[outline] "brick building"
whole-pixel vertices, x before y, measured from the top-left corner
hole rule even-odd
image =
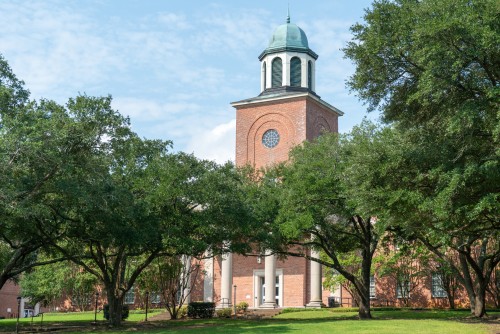
[[[317,53],[310,49],[305,32],[290,21],[288,16],[286,23],[276,28],[267,47],[259,56],[261,64],[261,88],[258,96],[231,103],[236,110],[236,165],[241,166],[248,164],[258,168],[287,160],[290,149],[301,142],[314,139],[324,132],[338,132],[338,117],[344,115],[341,111],[325,101],[316,93],[315,86]],[[286,261],[278,260],[274,255],[269,254],[246,256],[230,254],[202,260],[201,265],[203,272],[198,278],[191,295],[191,299],[217,302],[218,307],[228,307],[235,303],[246,301],[251,308],[304,307],[319,307],[323,304],[332,306],[332,301],[344,306],[356,306],[352,296],[343,288],[334,288],[330,291],[323,288],[322,266],[316,262],[300,258],[289,257]],[[448,298],[438,275],[429,271],[429,275],[419,278],[418,282],[399,282],[390,277],[378,277],[377,273],[371,277],[370,294],[373,306],[404,306],[409,299],[412,306],[425,307],[449,307]],[[468,304],[463,288],[456,293],[456,305],[464,307]],[[318,253],[311,251],[311,257],[319,257]]]
[[[290,21],[288,16],[286,23],[277,27],[271,38],[269,45],[259,56],[261,64],[261,88],[258,96],[231,103],[236,110],[236,165],[241,166],[248,164],[258,168],[287,160],[289,151],[292,147],[306,140],[312,140],[324,132],[338,132],[338,117],[344,115],[341,111],[325,101],[316,92],[315,87],[317,54],[310,48],[304,31]],[[217,257],[207,257],[198,263],[202,270],[196,277],[189,299],[196,301],[213,301],[220,307],[228,307],[235,303],[246,301],[251,308],[304,307],[319,307],[332,301],[341,302],[343,306],[354,306],[353,299],[345,289],[338,288],[333,291],[325,290],[322,285],[323,278],[321,265],[313,261],[291,257],[283,262],[270,253],[252,256],[244,256],[230,253]],[[411,290],[411,305],[422,307],[449,307],[448,301],[439,280],[434,274],[430,274]],[[372,278],[370,290],[373,306],[402,306],[402,296],[404,292],[397,290],[398,282],[391,278],[381,278],[376,275]],[[8,282],[0,291],[0,317],[12,317],[16,315],[19,289],[14,283]],[[125,304],[141,305],[141,299],[133,288],[125,297]],[[457,294],[457,306],[467,306],[466,294],[461,289]],[[161,300],[157,295],[153,303],[158,304]],[[311,257],[319,257],[318,253],[311,251]],[[21,315],[25,309],[24,299],[21,306]],[[186,257],[186,264],[192,261]]]
[[[271,38],[269,45],[259,56],[261,64],[261,91],[259,96],[231,103],[236,110],[236,165],[241,166],[249,164],[257,168],[263,167],[287,160],[290,149],[301,142],[315,138],[325,131],[338,132],[338,119],[343,113],[320,98],[315,91],[315,77],[317,54],[309,48],[307,37],[304,31],[290,21],[289,16],[286,23],[277,27]],[[203,261],[204,270],[203,283],[198,285],[192,296],[192,300],[216,301],[220,307],[228,307],[234,302],[246,301],[253,308],[298,307],[310,306],[319,307],[323,303],[327,304],[330,293],[323,293],[321,267],[318,263],[299,258],[290,258],[285,261],[277,260],[274,255],[246,257],[234,254],[225,254],[224,256]]]

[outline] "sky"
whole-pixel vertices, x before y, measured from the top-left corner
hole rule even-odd
[[[352,37],[349,29],[355,22],[362,22],[365,8],[370,6],[370,0],[184,0],[56,0],[28,1],[0,0],[0,52],[9,63],[17,77],[23,80],[34,99],[51,99],[63,104],[71,97],[81,94],[113,97],[113,107],[130,118],[133,130],[143,138],[172,140],[176,149],[221,162],[235,159],[235,111],[229,103],[256,96],[260,93],[260,63],[257,57],[267,46],[275,28],[284,23],[289,5],[291,20],[305,31],[311,49],[319,55],[316,65],[316,92],[322,99],[346,113],[339,120],[339,132],[347,132],[367,115],[365,105],[346,86],[346,81],[354,72],[354,65],[344,58],[341,50]],[[368,115],[374,120],[377,115]]]

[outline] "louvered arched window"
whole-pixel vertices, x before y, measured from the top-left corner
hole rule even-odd
[[[282,62],[281,58],[277,57],[272,61],[272,87],[281,87],[282,85]]]
[[[296,57],[291,58],[290,67],[290,85],[296,87],[300,87],[301,85],[301,62],[300,58]]]
[[[309,90],[312,90],[312,62],[310,61],[308,61],[308,86]]]

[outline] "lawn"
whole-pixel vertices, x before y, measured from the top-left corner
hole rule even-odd
[[[94,321],[94,312],[73,312],[69,313],[44,313],[43,318],[39,316],[33,318],[19,318],[21,328],[30,328],[33,320],[33,328],[39,328],[41,324],[43,328],[55,324],[66,323],[69,325],[77,325],[81,323],[90,323]],[[129,317],[127,321],[135,323],[145,320],[145,315],[144,311],[130,311]],[[16,323],[16,319],[2,319],[0,322],[0,332],[15,328]],[[103,314],[102,311],[96,314],[98,322],[104,322]],[[153,316],[160,313],[160,310],[152,310],[148,313],[148,317]]]
[[[463,311],[428,311],[401,310],[393,311],[378,310],[373,312],[375,320],[356,320],[356,312],[348,312],[337,309],[333,310],[325,309],[314,311],[303,311],[281,314],[271,319],[261,320],[223,319],[170,321],[143,323],[144,314],[131,314],[130,320],[126,321],[126,327],[122,330],[108,330],[102,325],[95,327],[89,326],[77,330],[70,327],[84,323],[90,323],[93,319],[93,313],[62,315],[58,313],[44,316],[44,322],[56,323],[67,322],[68,328],[66,333],[97,333],[116,334],[131,331],[137,333],[174,334],[178,333],[187,334],[194,333],[198,334],[209,333],[242,333],[246,334],[269,333],[307,333],[318,334],[329,333],[392,334],[409,332],[419,334],[445,333],[462,334],[490,334],[500,329],[492,326],[498,326],[498,320],[477,321],[468,317],[468,313]],[[7,331],[16,322],[11,320],[0,320],[0,331]],[[498,317],[500,313],[489,313],[494,317]],[[25,326],[30,322],[23,322]]]

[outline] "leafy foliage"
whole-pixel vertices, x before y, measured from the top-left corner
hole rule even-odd
[[[493,0],[393,1],[375,1],[372,8],[366,12],[365,23],[353,26],[354,38],[345,49],[346,57],[354,61],[357,69],[348,84],[369,106],[370,110],[380,109],[385,120],[400,130],[404,151],[397,163],[389,167],[395,176],[386,186],[387,217],[410,238],[418,238],[441,259],[448,261],[468,292],[472,310],[478,316],[484,315],[484,291],[493,270],[500,261],[499,235],[500,211],[500,115],[499,111],[500,47],[498,4]],[[459,268],[447,256],[454,253],[461,259]]]
[[[171,319],[177,319],[181,316],[179,314],[195,285],[197,278],[200,273],[200,268],[199,263],[192,261],[190,256],[182,256],[178,257],[160,257],[155,259],[141,274],[138,279],[138,284],[140,288],[149,291],[153,291],[159,294],[169,314]]]
[[[40,302],[43,305],[47,306],[56,302],[60,302],[62,296],[69,298],[76,309],[83,311],[90,310],[96,289],[97,281],[93,275],[85,272],[79,267],[71,263],[64,261],[38,267],[24,274],[20,282],[22,296],[29,298],[33,304]]]
[[[385,170],[377,168],[397,154],[390,143],[397,139],[391,128],[384,129],[365,121],[349,134],[341,137],[325,134],[313,142],[307,142],[291,151],[291,163],[277,167],[274,171],[279,177],[268,174],[261,183],[262,194],[279,193],[279,201],[267,211],[274,229],[267,239],[274,244],[270,246],[279,253],[312,259],[307,250],[311,248],[323,251],[324,255],[321,259],[313,259],[340,274],[349,282],[353,294],[360,306],[360,317],[370,318],[369,292],[370,274],[374,253],[381,237],[386,229],[386,224],[381,218],[384,206],[374,202],[366,202],[363,198],[375,196],[384,177],[388,177]]]
[[[187,313],[188,317],[193,318],[201,318],[203,319],[212,318],[215,312],[215,303],[211,302],[192,302],[188,304],[188,309]]]

